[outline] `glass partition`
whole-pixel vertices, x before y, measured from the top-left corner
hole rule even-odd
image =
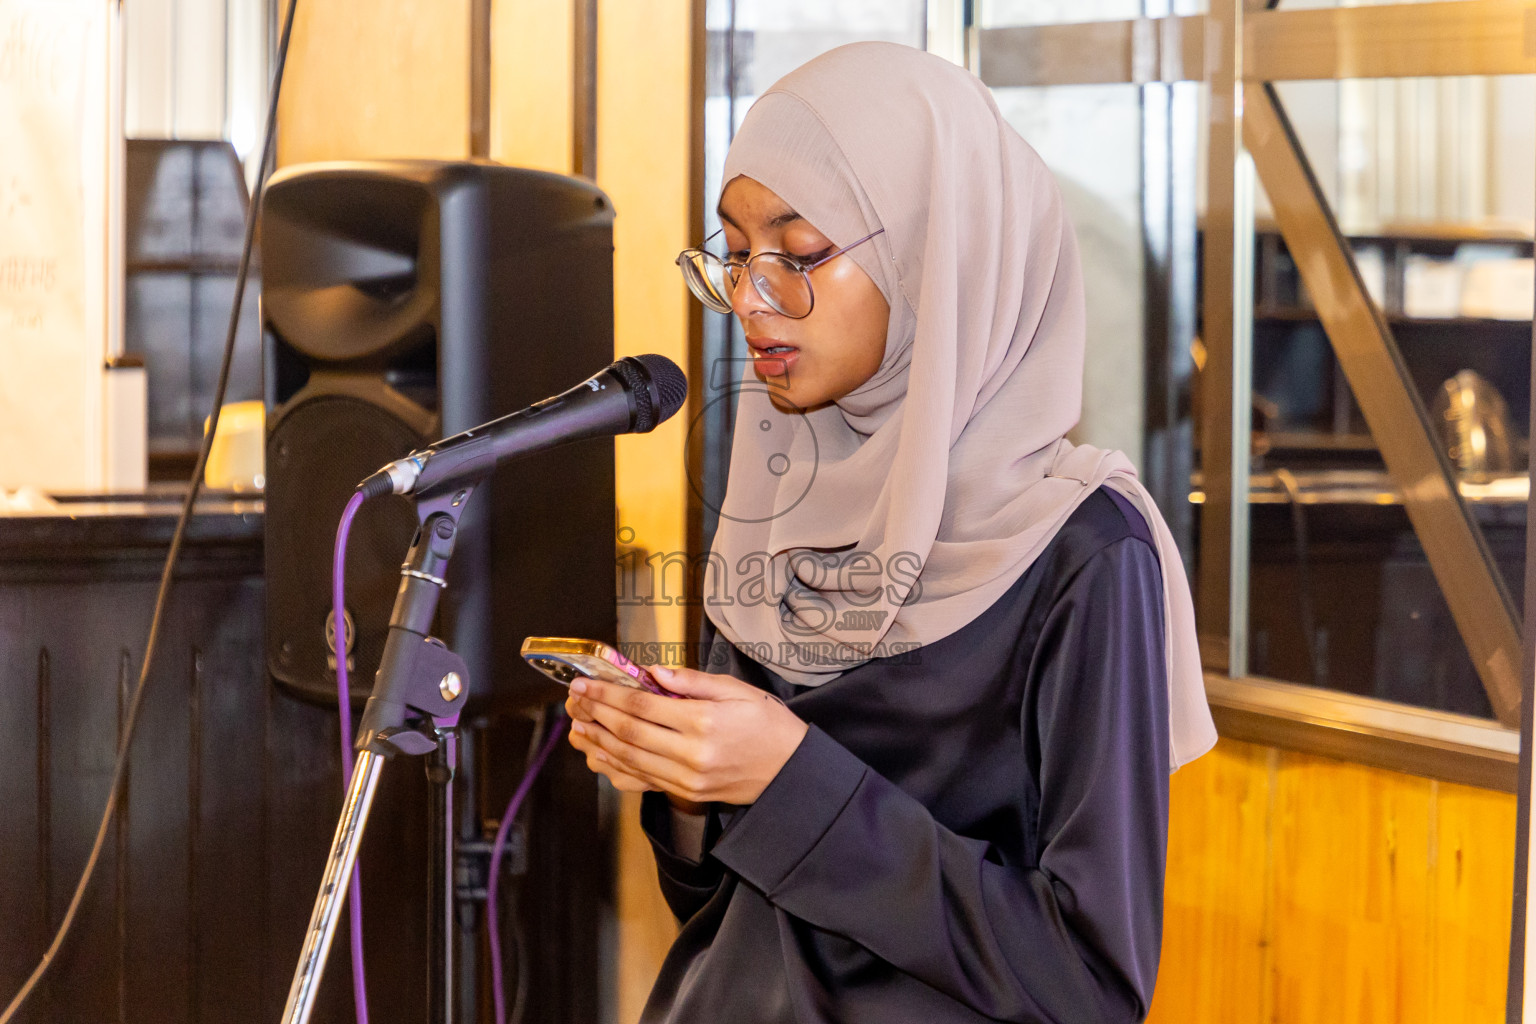
[[[1331,4],[1285,2],[1265,10],[1229,3],[1205,17],[1206,4],[1062,4],[993,0],[978,5],[972,62],[1008,117],[1057,175],[1081,239],[1091,317],[1085,410],[1074,439],[1126,449],[1163,507],[1192,571],[1214,703],[1245,707],[1245,736],[1263,739],[1265,707],[1309,728],[1407,715],[1429,732],[1466,728],[1503,763],[1513,763],[1512,713],[1524,573],[1536,182],[1536,81],[1530,74],[1451,75],[1453,69],[1498,71],[1520,61],[1478,41],[1507,34],[1494,25],[1454,25],[1455,10],[1434,9],[1444,29],[1404,7],[1382,8],[1381,46],[1362,45],[1327,20],[1281,25],[1273,15],[1317,7],[1313,19],[1332,19]],[[1233,50],[1221,40],[1238,24],[1248,80],[1232,85]],[[1369,66],[1395,77],[1334,79],[1337,68]],[[1438,77],[1399,77],[1418,63]]]
[[[1495,130],[1519,105],[1528,78],[1459,77],[1278,83],[1275,90],[1342,233],[1364,285],[1402,359],[1407,382],[1428,416],[1435,444],[1454,472],[1461,499],[1518,622],[1523,590],[1532,312],[1531,181],[1536,179],[1536,153],[1529,124]],[[1391,472],[1391,452],[1372,429],[1307,284],[1261,185],[1256,206],[1254,257],[1250,672],[1259,675],[1489,719],[1496,712],[1404,502],[1404,483]]]

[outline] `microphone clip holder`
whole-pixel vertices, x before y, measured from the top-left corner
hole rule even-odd
[[[455,728],[469,692],[469,676],[465,661],[429,633],[440,595],[448,586],[444,577],[457,538],[458,521],[474,488],[467,486],[417,499],[419,526],[401,570],[401,581],[375,682],[360,723],[355,749],[388,758],[400,753],[417,756],[430,752],[437,744],[437,731]]]
[[[306,1024],[311,1014],[383,763],[398,754],[430,757],[432,836],[429,840],[429,925],[435,947],[427,981],[432,1024],[450,1024],[453,1014],[452,976],[453,839],[452,782],[457,749],[455,728],[469,695],[469,674],[463,659],[430,633],[458,532],[459,518],[479,481],[416,497],[419,525],[405,561],[378,672],[358,728],[356,762],[285,1009],[283,1024]]]

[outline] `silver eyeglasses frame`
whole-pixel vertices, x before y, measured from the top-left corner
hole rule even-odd
[[[727,284],[732,295],[739,285],[741,274],[744,270],[763,301],[779,314],[794,319],[804,319],[815,309],[815,295],[808,273],[885,231],[881,228],[808,264],[791,254],[770,250],[754,254],[745,260],[724,259],[702,248],[724,231],[722,227],[707,238],[701,246],[684,249],[675,260],[691,293],[709,309],[722,313],[731,313],[733,305],[723,286]],[[806,296],[806,309],[798,313],[788,311],[775,299],[772,284],[760,268],[765,266],[799,274]]]

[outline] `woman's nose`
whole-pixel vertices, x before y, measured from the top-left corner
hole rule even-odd
[[[776,312],[761,296],[747,271],[743,269],[731,295],[733,311],[738,317],[744,318],[753,313],[767,313],[771,314]]]

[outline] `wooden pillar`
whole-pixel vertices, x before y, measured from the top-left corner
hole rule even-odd
[[[615,209],[615,347],[618,355],[655,352],[688,367],[690,300],[674,262],[677,253],[695,242],[698,198],[694,193],[692,150],[702,142],[694,137],[695,0],[672,0],[643,4],[627,0],[599,0],[597,29],[596,162],[598,184],[613,198]],[[658,567],[687,549],[685,447],[690,416],[688,407],[651,434],[618,438],[617,458],[619,541],[645,549]],[[617,1022],[627,1024],[637,1017],[676,927],[659,894],[648,847],[638,828],[638,799],[625,799],[620,814],[618,899],[619,937]],[[621,608],[620,633],[622,640],[686,641],[686,609],[678,600],[684,586],[672,568],[663,589],[658,568],[652,582],[666,604]]]
[[[297,14],[279,111],[278,166],[322,160],[405,157],[459,159],[470,155],[470,0],[303,0]]]

